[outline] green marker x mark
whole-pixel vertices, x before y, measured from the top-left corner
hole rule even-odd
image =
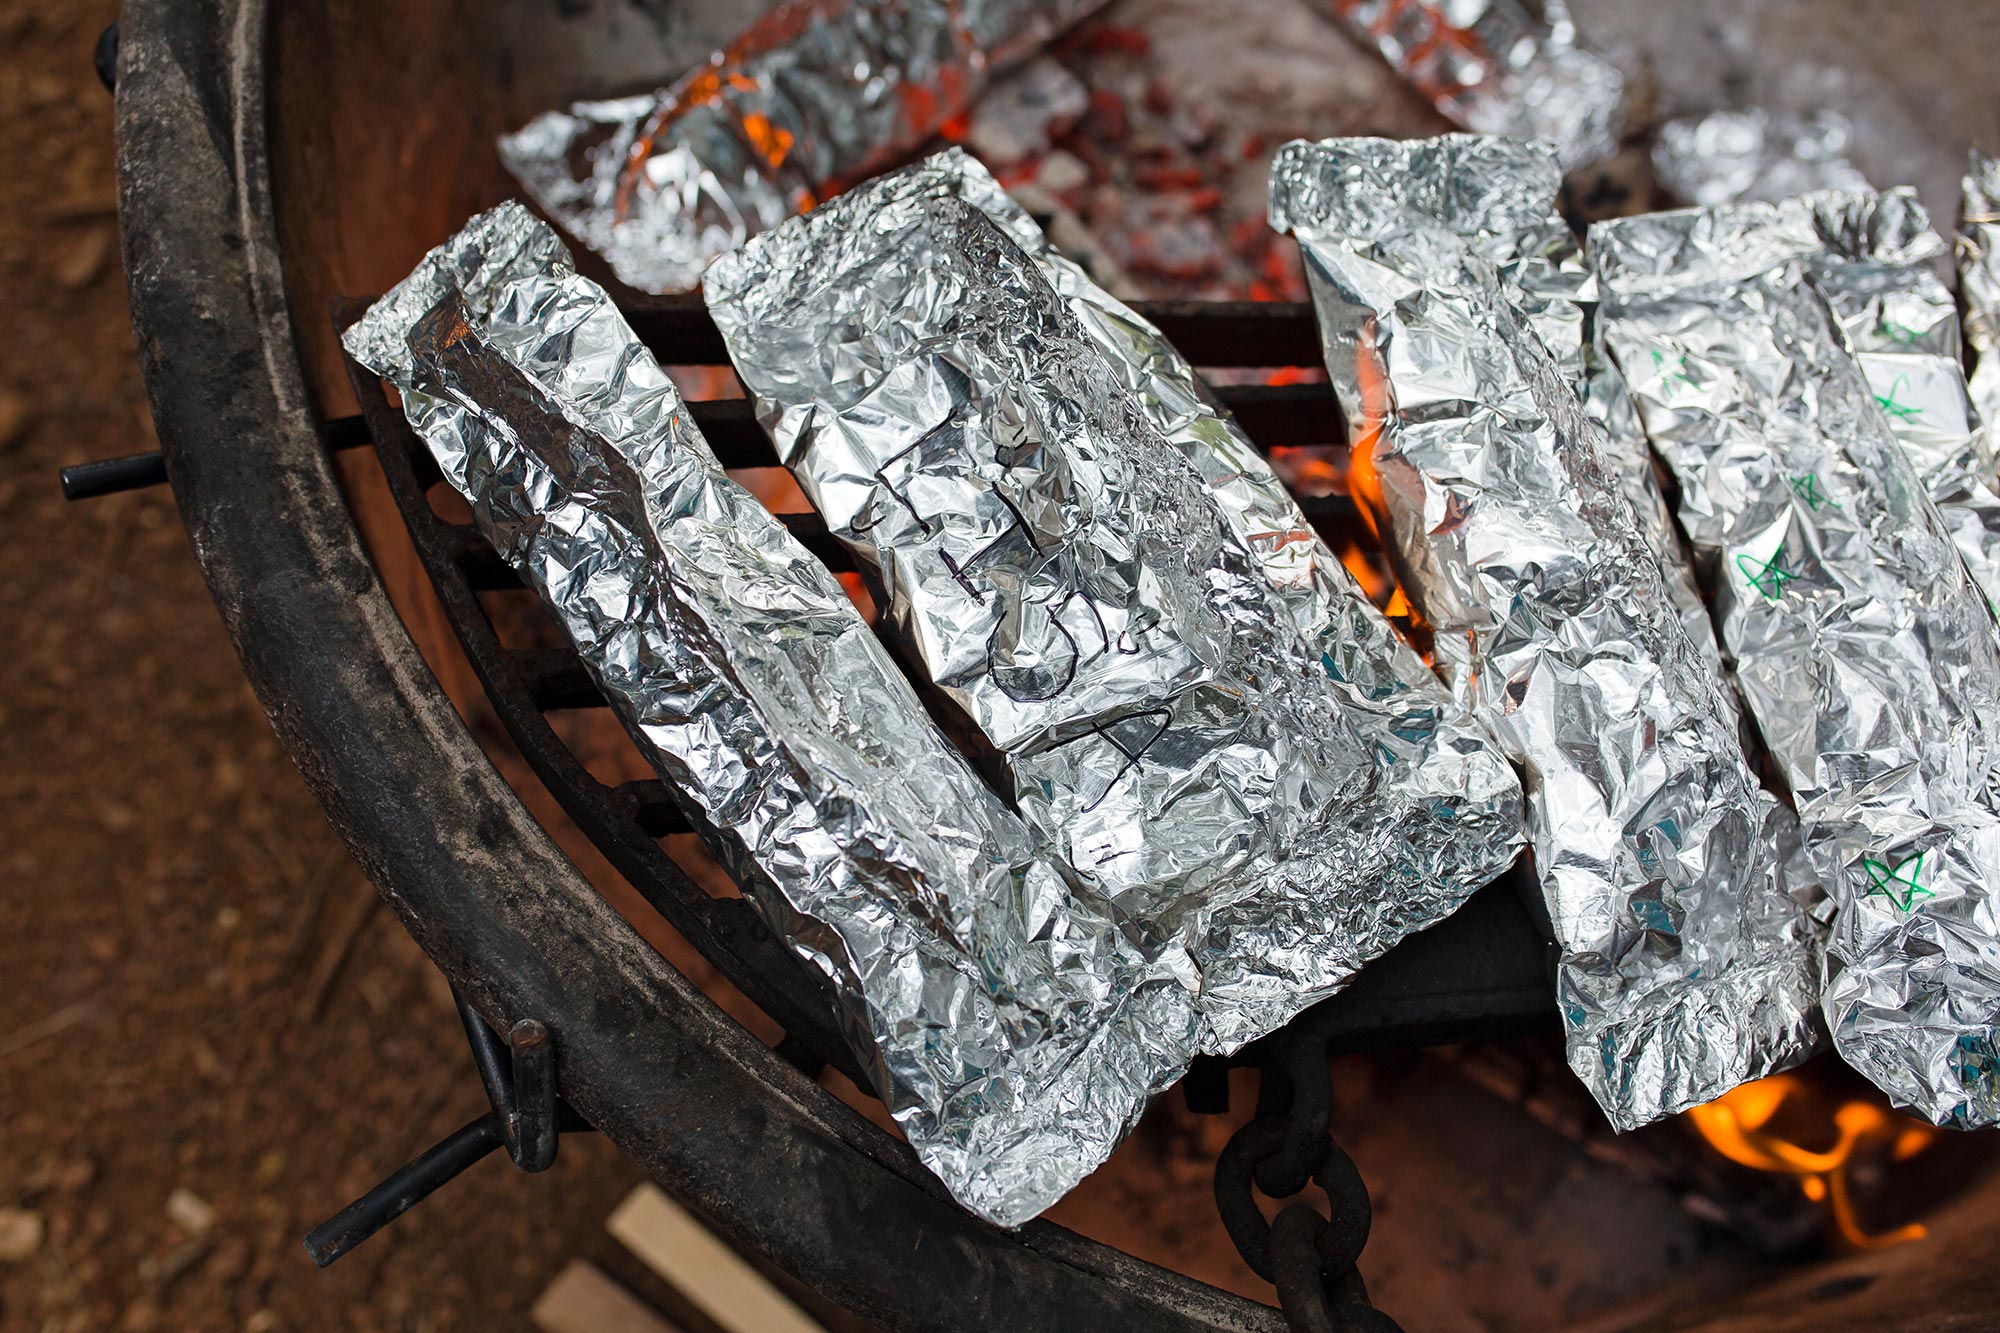
[[[1685,355],[1676,355],[1671,362],[1676,369],[1669,371],[1668,366],[1668,358],[1655,348],[1651,353],[1653,368],[1666,385],[1680,384],[1690,388],[1697,387],[1688,372]]]
[[[1922,415],[1921,409],[1897,402],[1897,394],[1907,383],[1907,375],[1899,375],[1886,395],[1877,395],[1875,399],[1880,407],[1892,418],[1902,421],[1914,421]]]
[[[1921,851],[1916,856],[1906,859],[1892,870],[1883,862],[1864,857],[1862,865],[1870,880],[1870,887],[1864,896],[1885,896],[1902,912],[1908,913],[1918,897],[1929,898],[1934,896],[1933,891],[1919,883],[1924,855]]]
[[[1894,342],[1904,347],[1914,347],[1921,335],[1915,330],[1884,317],[1880,326],[1881,332]]]
[[[1789,483],[1794,493],[1814,511],[1818,511],[1823,504],[1838,508],[1820,489],[1816,472],[1792,477]]]
[[[1783,552],[1781,547],[1767,563],[1747,553],[1736,556],[1736,563],[1750,585],[1768,600],[1774,602],[1780,600],[1784,585],[1798,577],[1797,573],[1783,569],[1780,563]]]

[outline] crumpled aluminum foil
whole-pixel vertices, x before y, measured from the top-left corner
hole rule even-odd
[[[761,18],[705,64],[656,94],[580,103],[543,115],[498,142],[500,157],[537,204],[583,244],[604,256],[620,279],[650,293],[692,290],[709,261],[922,144],[970,106],[994,76],[1100,5],[1105,0],[796,0]]]
[[[1644,522],[1576,396],[1573,352],[1554,359],[1526,313],[1535,306],[1512,273],[1549,243],[1560,170],[1545,145],[1452,135],[1423,143],[1357,139],[1285,145],[1272,167],[1271,221],[1301,241],[1330,375],[1352,422],[1354,487],[1383,533],[1403,587],[1434,634],[1436,668],[1493,729],[1528,776],[1530,842],[1561,955],[1557,979],[1570,1063],[1617,1128],[1633,1128],[1803,1059],[1818,1039],[1814,929],[1785,874],[1787,820],[1748,767],[1716,654],[1690,638]]]
[[[1991,432],[2000,430],[2000,161],[1974,149],[1970,152],[1967,173],[1963,180],[1956,254],[1965,340],[1974,356],[1969,386],[1973,403],[1988,434],[1984,447],[1990,457],[2000,450]],[[1989,597],[1996,591],[1986,584]]]
[[[1192,1054],[1196,1026],[1187,989],[1149,961],[1101,896],[1050,860],[941,734],[833,577],[719,467],[670,382],[599,287],[577,276],[555,234],[516,204],[477,217],[349,331],[348,351],[400,388],[406,413],[501,554],[542,593],[639,744],[672,788],[733,840],[721,850],[747,892],[793,949],[832,979],[848,1036],[919,1155],[969,1209],[1006,1226],[1030,1219],[1099,1163]]]
[[[1911,190],[1858,191],[1845,198],[1780,203],[1769,226],[1797,241],[1813,286],[1826,298],[1884,416],[1929,493],[1974,582],[1990,603],[2000,596],[2000,500],[1991,441],[1974,406],[1964,370],[1960,324],[1954,298],[1933,267],[1946,255],[1946,246]]]
[[[1825,291],[1820,249],[1843,244],[1891,263],[1924,244],[1907,223],[1888,226],[1889,198],[1834,193],[1788,202],[1677,212],[1599,224],[1590,236],[1605,337],[1632,391],[1650,439],[1680,480],[1679,515],[1699,558],[1711,568],[1722,638],[1777,767],[1792,791],[1810,858],[1836,901],[1823,1002],[1839,1052],[1896,1101],[1940,1123],[1967,1127],[2000,1122],[2000,1065],[1993,1036],[2000,1013],[2000,948],[1994,920],[2000,885],[2000,642],[1989,610],[1850,347],[1836,309],[1853,310],[1848,291]]]
[[[894,631],[1000,756],[1020,812],[1086,882],[1146,926],[1161,961],[1199,988],[1205,1048],[1230,1051],[1324,997],[1406,934],[1439,920],[1514,858],[1521,830],[1519,786],[1507,764],[1422,668],[1321,544],[1265,465],[1156,331],[1061,260],[976,162],[955,151],[864,186],[716,261],[704,281],[708,302],[764,423],[829,526],[880,574]]]
[[[1677,196],[1695,205],[1712,206],[1736,202],[1775,201],[1818,189],[1866,189],[1870,183],[1848,157],[1853,138],[1852,121],[1832,110],[1792,112],[1752,108],[1719,111],[1662,123],[1651,155],[1658,183]]]
[[[1624,116],[1624,77],[1615,66],[1580,44],[1565,0],[1543,0],[1539,19],[1519,0],[1312,0],[1317,6],[1342,21],[1358,40],[1377,49],[1385,60],[1455,123],[1481,133],[1552,142],[1565,171],[1584,166],[1615,151]]]

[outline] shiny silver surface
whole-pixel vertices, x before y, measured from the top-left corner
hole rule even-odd
[[[543,115],[499,141],[500,156],[532,198],[576,239],[605,257],[621,280],[650,292],[691,290],[709,261],[921,144],[969,107],[991,78],[1105,0],[802,0],[767,14],[706,63],[658,93],[575,104]]]
[[[1854,129],[1847,117],[1836,111],[1789,112],[1757,108],[1723,110],[1662,123],[1651,156],[1660,185],[1690,204],[1709,206],[1735,202],[1774,201],[1819,189],[1867,189],[1869,182],[1848,158]]]
[[[1314,0],[1315,4],[1340,19],[1358,41],[1374,48],[1453,122],[1480,133],[1542,140],[1553,144],[1565,171],[1611,154],[1624,120],[1624,77],[1614,65],[1580,44],[1565,0],[1543,0],[1539,17],[1518,0]]]
[[[1964,368],[1961,328],[1954,297],[1936,271],[1948,249],[1911,191],[1858,191],[1841,200],[1781,202],[1770,226],[1794,236],[1812,285],[1826,298],[1885,418],[1930,495],[1977,588],[1991,601],[2000,597],[2000,503],[1991,441],[1972,402]]]
[[[1892,270],[1934,246],[1894,197],[1829,192],[1779,204],[1748,204],[1622,220],[1592,229],[1606,339],[1634,396],[1650,440],[1680,480],[1679,518],[1714,579],[1718,622],[1754,717],[1797,806],[1808,854],[1835,901],[1823,1006],[1841,1055],[1900,1103],[1944,1125],[1977,1126],[2000,1120],[1993,1037],[2000,1004],[1995,895],[2000,879],[1995,760],[2000,757],[2000,648],[1993,620],[1841,325],[1858,308],[1840,285],[1823,291],[1827,250],[1847,245]]]
[[[1389,630],[1193,374],[1149,327],[1061,259],[976,162],[954,151],[864,186],[718,260],[704,282],[710,307],[781,454],[835,532],[880,576],[894,632],[999,757],[1018,809],[1077,876],[1143,925],[1159,959],[1198,992],[1208,1049],[1232,1050],[1331,992],[1403,936],[1439,919],[1512,860],[1520,838],[1519,786],[1504,761]]]
[[[1617,1128],[1633,1128],[1802,1059],[1819,1036],[1813,928],[1784,873],[1787,821],[1747,766],[1714,645],[1694,641],[1630,487],[1577,399],[1575,335],[1552,353],[1543,336],[1548,287],[1583,290],[1537,257],[1563,248],[1554,211],[1559,162],[1545,145],[1455,135],[1421,143],[1362,139],[1286,144],[1272,168],[1272,223],[1297,235],[1305,255],[1330,375],[1353,424],[1355,488],[1388,539],[1402,584],[1436,638],[1435,667],[1497,735],[1527,776],[1531,846],[1562,955],[1557,978],[1570,1062]]]
[[[600,289],[574,273],[555,234],[515,204],[478,217],[372,309],[346,339],[352,355],[399,386],[406,413],[499,551],[541,592],[640,746],[668,784],[733,840],[719,851],[778,933],[833,981],[847,1035],[918,1154],[968,1208],[1003,1225],[1028,1220],[1100,1162],[1192,1054],[1197,1027],[1187,988],[1147,959],[1100,894],[1067,878],[942,736],[836,581],[755,500],[723,474],[667,378]]]
[[[1983,446],[1990,460],[2000,446],[1993,433],[2000,428],[2000,161],[1973,149],[1962,184],[1956,254],[1964,337],[1973,357],[1969,390],[1987,436]],[[1995,596],[1994,585],[1986,584],[1989,597]]]

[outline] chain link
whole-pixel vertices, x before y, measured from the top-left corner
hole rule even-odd
[[[1226,1231],[1250,1268],[1275,1286],[1288,1325],[1299,1333],[1401,1333],[1396,1323],[1373,1308],[1356,1264],[1369,1236],[1372,1214],[1366,1188],[1353,1161],[1328,1133],[1332,1085],[1323,1043],[1304,1036],[1273,1047],[1263,1064],[1257,1115],[1233,1135],[1217,1159],[1215,1197]],[[1302,1192],[1308,1184],[1316,1184],[1328,1200],[1328,1218],[1301,1202],[1289,1203],[1267,1222],[1254,1194],[1285,1200]]]

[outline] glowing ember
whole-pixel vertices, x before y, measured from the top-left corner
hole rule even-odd
[[[1281,480],[1296,494],[1312,497],[1345,494],[1347,487],[1344,450],[1334,450],[1318,446],[1277,446],[1270,451],[1271,463]]]
[[[1860,1226],[1851,1199],[1849,1169],[1858,1151],[1886,1149],[1890,1161],[1905,1161],[1928,1148],[1938,1131],[1900,1116],[1874,1102],[1856,1099],[1839,1106],[1826,1130],[1834,1139],[1832,1146],[1818,1150],[1777,1132],[1773,1121],[1788,1104],[1799,1107],[1811,1102],[1806,1081],[1794,1074],[1780,1074],[1743,1085],[1709,1104],[1691,1109],[1686,1117],[1710,1145],[1729,1159],[1757,1170],[1796,1176],[1805,1197],[1826,1207],[1842,1238],[1858,1248],[1877,1248],[1922,1239],[1928,1232],[1920,1223],[1873,1235]],[[1810,1123],[1810,1117],[1795,1114],[1789,1117],[1793,1124]]]

